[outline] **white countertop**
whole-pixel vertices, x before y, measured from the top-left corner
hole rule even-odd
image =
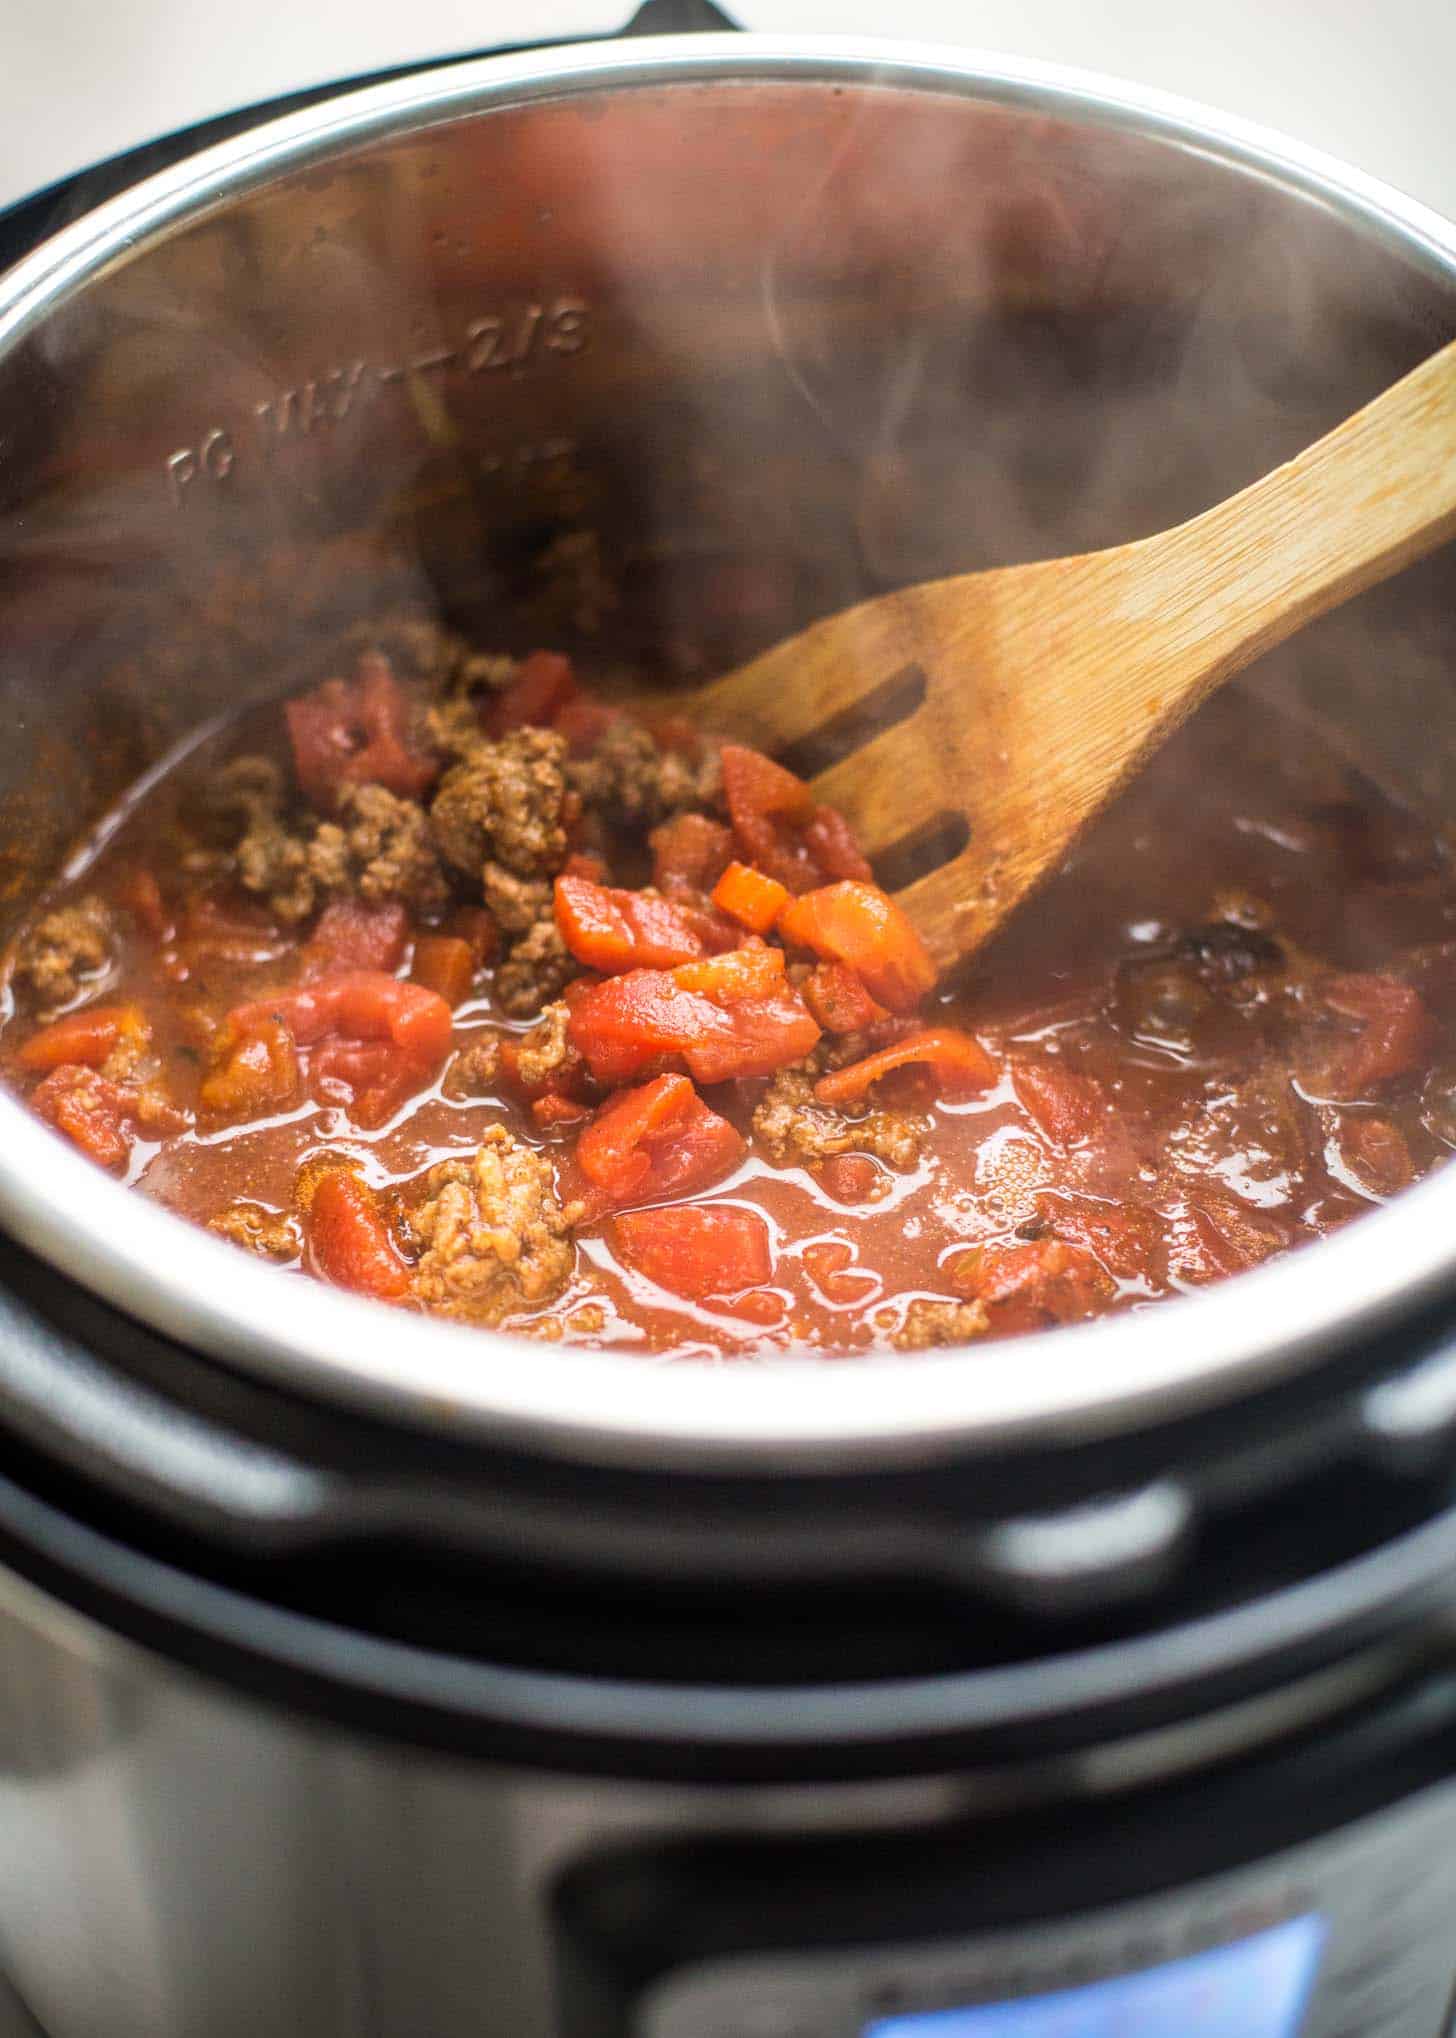
[[[1456,67],[1456,0],[1048,0],[816,0],[729,0],[729,11],[747,28],[948,40],[1127,76],[1262,121],[1345,157],[1445,211],[1456,213],[1456,133],[1449,98]],[[250,0],[246,6],[220,7],[178,0],[0,0],[0,205],[137,143],[216,114],[312,84],[502,42],[609,32],[632,11],[627,0],[408,0]]]

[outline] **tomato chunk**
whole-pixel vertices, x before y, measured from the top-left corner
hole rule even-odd
[[[731,1206],[682,1205],[626,1213],[614,1219],[612,1239],[621,1259],[664,1289],[691,1300],[729,1296],[760,1286],[770,1278],[772,1262],[767,1224],[758,1214]]]
[[[384,1301],[400,1300],[409,1292],[410,1272],[395,1246],[375,1192],[346,1168],[337,1168],[322,1175],[313,1188],[304,1219],[306,1258],[311,1271],[329,1283]]]
[[[1380,1197],[1395,1195],[1413,1181],[1415,1170],[1408,1144],[1398,1127],[1386,1119],[1364,1115],[1344,1114],[1334,1138],[1340,1161],[1366,1191]]]
[[[1012,1083],[1018,1102],[1048,1140],[1059,1146],[1070,1146],[1091,1138],[1103,1123],[1106,1106],[1102,1088],[1090,1077],[1043,1062],[1016,1060],[1011,1067]]]
[[[570,659],[559,653],[536,650],[522,661],[513,680],[490,701],[483,717],[486,733],[497,738],[526,724],[550,726],[576,696],[578,691]]]
[[[144,1049],[151,1036],[150,1024],[136,1004],[93,1007],[67,1015],[40,1029],[26,1042],[16,1057],[21,1068],[43,1072],[67,1064],[79,1064],[98,1069],[121,1044]]]
[[[214,1065],[199,1087],[199,1108],[205,1118],[222,1123],[239,1122],[292,1109],[301,1095],[301,1079],[294,1037],[286,1023],[274,1013],[257,1013],[245,1023],[238,1023],[237,1015],[225,1025],[216,1045]]]
[[[927,1064],[935,1075],[940,1093],[951,1098],[973,1094],[990,1086],[996,1079],[996,1066],[973,1036],[949,1027],[919,1031],[846,1067],[822,1077],[815,1085],[815,1096],[822,1102],[836,1108],[860,1101],[874,1083],[892,1071],[910,1064]]]
[[[589,755],[612,724],[621,718],[620,710],[584,695],[577,695],[564,701],[553,713],[552,727],[566,742],[569,756],[577,758]]]
[[[452,1022],[449,1005],[435,992],[379,972],[357,971],[329,977],[295,990],[240,1006],[229,1015],[229,1023],[241,1031],[271,1017],[284,1022],[300,1045],[311,1046],[331,1035],[356,1040],[388,1039],[416,1060],[437,1065],[451,1046]]]
[[[875,885],[847,879],[813,891],[786,906],[777,925],[784,940],[855,970],[874,999],[893,1012],[909,1011],[935,986],[936,969],[918,934],[895,901]]]
[[[773,926],[780,912],[788,902],[790,894],[780,882],[745,864],[735,861],[728,865],[712,891],[712,902],[724,913],[754,933],[766,934]]]
[[[1435,1025],[1417,991],[1397,979],[1379,974],[1350,973],[1330,978],[1323,987],[1324,1002],[1339,1015],[1361,1022],[1362,1030],[1354,1040],[1335,1054],[1323,1077],[1335,1095],[1358,1096],[1420,1068],[1434,1039]]]
[[[782,952],[766,948],[740,950],[667,971],[637,970],[590,987],[573,1002],[567,1035],[600,1082],[618,1084],[654,1065],[681,1063],[699,1083],[709,1084],[743,1076],[767,1074],[807,1053],[819,1037],[819,1028],[796,991],[784,980]]]
[[[1037,1197],[1037,1211],[1058,1238],[1091,1252],[1113,1276],[1127,1280],[1155,1278],[1164,1252],[1167,1224],[1155,1209],[1130,1202],[1094,1199],[1063,1191],[1043,1191]]]
[[[728,828],[699,814],[685,813],[671,818],[653,830],[647,839],[653,858],[654,881],[660,888],[671,883],[684,883],[708,892],[733,859],[733,838]]]
[[[603,886],[580,877],[562,876],[556,880],[554,909],[557,926],[570,953],[586,967],[608,976],[639,968],[666,969],[731,944],[737,936],[730,927],[716,940],[712,915],[693,911],[673,901],[633,891]]]
[[[499,950],[500,934],[495,920],[484,907],[463,906],[455,910],[447,922],[445,932],[465,941],[471,950],[476,968],[484,967],[494,960]]]
[[[725,796],[740,859],[782,883],[791,893],[802,894],[835,879],[869,880],[870,868],[860,852],[847,821],[836,810],[817,805],[810,787],[793,773],[748,746],[726,744],[721,753]]]
[[[803,830],[802,841],[805,850],[825,881],[846,880],[871,881],[873,876],[872,868],[860,850],[847,818],[834,807],[819,806]]]
[[[383,654],[368,651],[360,657],[353,679],[330,678],[310,693],[287,702],[284,709],[298,783],[306,798],[321,811],[330,811],[346,786],[375,782],[404,797],[418,797],[437,776],[438,764],[414,748],[409,735],[409,704]]]
[[[171,915],[168,910],[158,881],[154,872],[135,865],[119,877],[115,887],[116,899],[131,915],[139,928],[157,942],[170,939],[173,929]]]
[[[1001,1330],[1029,1329],[1087,1318],[1115,1294],[1113,1281],[1087,1251],[1055,1239],[986,1246],[961,1254],[949,1269],[952,1286],[968,1299],[981,1301],[991,1313],[995,1327]]]
[[[815,1169],[816,1177],[826,1193],[842,1204],[854,1205],[874,1200],[881,1183],[888,1179],[875,1161],[864,1154],[844,1153],[828,1155]]]
[[[318,1046],[312,1060],[313,1089],[322,1101],[343,1105],[356,1126],[374,1130],[392,1118],[402,1105],[428,1085],[438,1064],[403,1052],[390,1040],[328,1039]]]
[[[862,1031],[887,1019],[890,1015],[871,996],[855,973],[841,963],[816,964],[802,987],[805,1001],[825,1032],[840,1034]]]
[[[394,901],[375,905],[347,898],[330,903],[321,914],[305,950],[304,972],[311,976],[358,970],[393,972],[402,959],[409,934],[409,918],[404,906]]]
[[[93,1161],[110,1171],[120,1171],[129,1160],[132,1142],[125,1125],[129,1105],[125,1091],[86,1065],[64,1064],[54,1068],[37,1087],[28,1101],[36,1114],[66,1136]]]
[[[683,1075],[669,1074],[616,1095],[603,1106],[581,1134],[576,1149],[577,1164],[593,1190],[596,1209],[620,1208],[633,1201],[682,1194],[709,1186],[737,1165],[747,1145],[735,1128],[706,1105]]]
[[[475,955],[468,941],[455,935],[421,935],[416,942],[410,973],[410,980],[439,995],[453,1009],[469,996],[474,980],[476,966]]]

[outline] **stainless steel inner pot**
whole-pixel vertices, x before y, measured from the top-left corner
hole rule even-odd
[[[691,36],[468,64],[335,100],[187,161],[64,231],[0,283],[0,933],[108,801],[211,718],[279,689],[337,625],[388,600],[437,601],[507,638],[536,638],[552,573],[567,560],[574,621],[626,658],[651,650],[663,677],[741,656],[813,614],[912,578],[1123,541],[1193,513],[1296,450],[1456,331],[1456,229],[1361,175],[1269,135],[1136,89],[1045,67],[890,45]],[[1114,1322],[959,1355],[705,1370],[543,1348],[391,1314],[266,1270],[111,1184],[7,1098],[0,1099],[0,1214],[18,1239],[133,1314],[205,1351],[316,1392],[579,1455],[720,1464],[916,1461],[1018,1438],[1104,1434],[1301,1369],[1456,1280],[1456,1176],[1434,1179],[1342,1236],[1201,1297]],[[1382,781],[1444,819],[1456,793],[1456,618],[1440,558],[1310,633],[1243,683],[1300,724],[1314,718]]]

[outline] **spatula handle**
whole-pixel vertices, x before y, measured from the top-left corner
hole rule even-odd
[[[1186,656],[1205,666],[1204,692],[1314,618],[1422,556],[1456,533],[1456,348],[1452,342],[1300,455],[1228,500],[1148,544],[1168,548],[1156,585],[1166,633],[1185,633]],[[1179,604],[1179,574],[1187,576],[1187,606]]]

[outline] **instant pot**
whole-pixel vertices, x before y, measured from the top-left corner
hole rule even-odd
[[[1456,1910],[1456,1174],[1439,1175],[1337,1237],[1203,1295],[1104,1323],[957,1353],[708,1368],[554,1349],[411,1318],[269,1271],[109,1182],[7,1098],[0,1118],[0,1954],[16,2033],[85,2038],[1433,2038],[1452,2029]],[[501,632],[534,632],[546,561],[577,561],[583,641],[670,688],[857,597],[928,575],[1123,541],[1193,513],[1307,443],[1456,332],[1456,227],[1297,145],[1106,80],[953,52],[715,33],[638,38],[465,62],[325,98],[155,167],[67,225],[77,194],[52,193],[3,224],[16,260],[0,287],[0,920],[10,925],[107,804],[372,606],[414,601]],[[1239,683],[1251,717],[1342,752],[1426,814],[1456,818],[1456,616],[1442,556],[1330,618]]]

